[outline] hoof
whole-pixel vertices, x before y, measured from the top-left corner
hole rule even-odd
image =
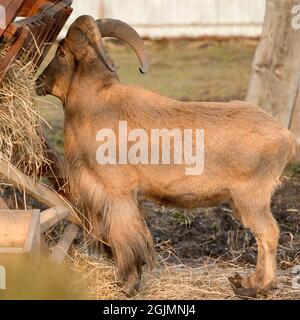
[[[248,277],[242,277],[238,274],[234,274],[236,275],[232,277],[229,277],[228,279],[232,287],[235,294],[240,297],[247,298],[257,298],[259,294],[267,298],[268,290],[275,287],[275,282],[271,282],[270,284],[266,285],[261,285],[257,283],[255,274],[252,275]]]
[[[140,281],[139,281],[135,283],[130,283],[126,282],[123,287],[122,290],[125,295],[129,297],[134,297],[139,293],[140,289]]]
[[[256,288],[252,288],[249,286],[250,282],[249,283],[249,278],[244,278],[239,275],[240,274],[236,274],[232,277],[229,277],[228,279],[232,287],[234,294],[239,297],[244,298],[257,298],[257,295],[258,293]]]
[[[119,286],[122,287],[122,291],[125,295],[129,297],[133,297],[135,296],[139,293],[141,284],[141,278],[139,273],[137,272],[133,272],[126,277],[124,277],[119,274],[118,278],[119,280]]]

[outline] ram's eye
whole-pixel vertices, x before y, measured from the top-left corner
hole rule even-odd
[[[64,50],[60,50],[59,52],[59,56],[63,58],[67,55],[65,53]]]

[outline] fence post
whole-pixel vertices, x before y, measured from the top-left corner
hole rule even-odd
[[[0,265],[0,290],[5,290],[6,288],[6,268],[5,270],[4,266]]]
[[[300,110],[300,97],[297,98],[299,86],[300,72],[300,8],[298,0],[267,0],[265,19],[261,36],[255,55],[252,67],[252,73],[249,84],[248,92],[246,100],[258,105],[279,119],[282,124],[293,131],[300,142],[300,126],[299,122]]]
[[[99,9],[99,16],[100,18],[104,18],[105,16],[105,0],[100,0]]]

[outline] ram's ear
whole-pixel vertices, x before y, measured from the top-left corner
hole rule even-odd
[[[77,60],[85,59],[89,53],[89,46],[91,46],[96,54],[103,62],[107,68],[111,71],[115,72],[116,70],[110,63],[108,58],[106,54],[102,38],[100,31],[94,19],[90,16],[84,15],[75,20],[75,21],[71,26],[68,32],[66,40],[70,49],[74,55]]]

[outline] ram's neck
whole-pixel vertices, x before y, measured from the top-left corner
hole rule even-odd
[[[100,59],[96,59],[89,63],[82,63],[77,66],[76,74],[80,77],[82,81],[94,81],[97,86],[97,87],[102,86],[104,87],[119,82],[119,79],[116,73],[109,70]]]
[[[99,103],[99,97],[104,90],[105,92],[109,86],[119,83],[119,79],[116,73],[110,71],[105,67],[98,63],[96,64],[79,64],[76,69],[76,71],[72,80],[65,103],[65,112],[73,114],[76,113],[77,115],[82,114],[88,112],[91,107],[95,102]]]

